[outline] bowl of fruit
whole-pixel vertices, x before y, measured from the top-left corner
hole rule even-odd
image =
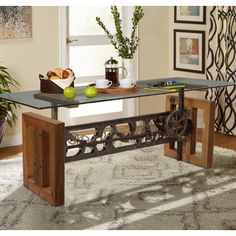
[[[40,75],[42,74],[39,75],[40,83],[40,91],[46,93],[53,93],[58,94],[63,93],[63,90],[68,87],[74,87],[74,82],[75,76],[73,70],[72,70],[69,68],[63,69],[59,67],[52,71],[48,71],[46,75],[47,76]]]

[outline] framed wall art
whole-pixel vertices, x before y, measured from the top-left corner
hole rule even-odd
[[[206,22],[206,7],[204,6],[175,6],[174,9],[174,22],[177,23],[182,23],[199,24],[205,24]]]
[[[31,38],[32,36],[32,7],[28,6],[0,6],[0,39],[8,39],[27,38]]]
[[[174,70],[186,71],[190,72],[201,73],[205,73],[205,31],[183,30],[175,29],[174,32]]]

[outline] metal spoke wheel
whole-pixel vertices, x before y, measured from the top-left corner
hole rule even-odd
[[[177,111],[174,111],[167,117],[165,125],[165,130],[167,137],[174,138],[179,138],[187,133],[186,132],[186,131],[189,126],[189,120],[185,111],[175,110]]]

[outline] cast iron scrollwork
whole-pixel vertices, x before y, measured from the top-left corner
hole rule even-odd
[[[124,119],[112,120],[81,125],[71,126],[65,128],[65,136],[66,162],[108,154],[140,148],[173,141],[173,138],[169,137],[165,134],[165,129],[164,125],[166,120],[170,113],[171,112],[162,112],[164,113],[146,115],[142,116],[125,118]],[[84,130],[91,130],[90,134],[84,134]]]
[[[160,144],[176,141],[179,137],[183,137],[188,133],[190,125],[189,120],[186,113],[178,110],[176,111],[166,112],[141,116],[125,118],[124,119],[112,120],[81,125],[71,126],[65,128],[65,136],[66,162],[89,158],[124,151]],[[89,134],[85,134],[86,130],[90,130]]]

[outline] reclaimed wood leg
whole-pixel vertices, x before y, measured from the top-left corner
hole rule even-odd
[[[27,113],[23,113],[22,117],[23,137],[23,176],[24,186],[54,206],[59,206],[64,204],[64,124],[65,123],[29,112]]]
[[[208,168],[212,167],[213,157],[213,140],[214,128],[215,106],[215,102],[205,100],[189,98],[185,98],[185,108],[190,109],[191,111],[191,118],[193,125],[193,130],[190,136],[184,144],[183,161],[203,167]],[[203,110],[203,117],[204,127],[202,135],[202,150],[200,154],[195,154],[196,144],[197,117],[198,109]],[[164,155],[171,157],[176,157],[176,149],[174,143],[164,144]],[[168,95],[166,98],[166,110],[173,109],[173,105],[178,106],[178,96],[172,96]],[[172,97],[172,104],[170,104],[170,100]]]

